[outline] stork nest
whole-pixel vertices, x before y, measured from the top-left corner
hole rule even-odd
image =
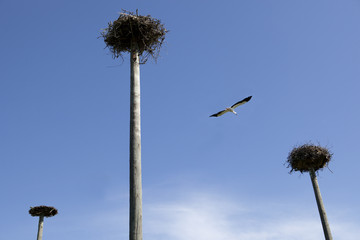
[[[103,30],[100,37],[103,37],[107,47],[115,58],[122,57],[123,52],[130,52],[136,47],[140,56],[141,63],[145,63],[150,56],[156,60],[159,54],[160,49],[165,39],[165,35],[168,31],[164,27],[160,20],[152,18],[150,15],[146,16],[140,16],[136,11],[136,14],[123,10],[118,19],[113,22],[108,22],[108,27]]]
[[[55,216],[58,212],[59,211],[55,208],[50,206],[39,206],[35,207],[30,207],[29,214],[34,217],[36,216],[40,216],[42,215],[46,217],[50,217]]]
[[[330,153],[328,149],[322,147],[309,144],[306,144],[299,147],[295,147],[289,154],[287,160],[288,166],[286,167],[291,168],[290,173],[294,171],[300,171],[301,173],[308,172],[312,170],[316,171],[323,168],[328,165],[332,157],[332,153]]]

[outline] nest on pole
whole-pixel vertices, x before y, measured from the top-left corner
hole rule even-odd
[[[39,206],[35,207],[30,207],[29,214],[34,217],[37,216],[41,216],[50,217],[55,216],[58,212],[59,211],[55,208],[50,206]]]
[[[165,39],[165,35],[168,31],[160,21],[160,20],[152,18],[151,15],[143,16],[123,10],[118,19],[113,22],[108,22],[108,27],[103,30],[100,37],[103,37],[107,48],[108,47],[114,58],[122,57],[123,52],[131,52],[134,48],[135,44],[140,56],[141,63],[145,63],[150,56],[156,60],[159,54],[160,49]]]
[[[328,165],[332,157],[332,153],[329,152],[329,150],[323,147],[310,144],[306,144],[295,148],[289,153],[287,160],[288,166],[286,167],[291,168],[290,173],[294,171],[300,171],[301,173],[308,172],[312,170],[316,171],[323,168]]]

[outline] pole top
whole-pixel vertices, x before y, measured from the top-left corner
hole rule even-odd
[[[54,216],[58,213],[58,210],[55,208],[51,206],[47,206],[41,205],[43,206],[30,207],[29,214],[34,217],[37,216],[53,217]]]

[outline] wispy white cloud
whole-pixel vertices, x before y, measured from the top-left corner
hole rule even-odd
[[[221,194],[208,193],[189,194],[182,198],[160,201],[156,198],[156,203],[144,202],[143,209],[143,238],[147,240],[243,240],[315,240],[324,239],[320,220],[315,205],[310,209],[306,206],[299,204],[295,206],[288,203],[271,203],[267,201],[259,202],[237,201]],[[63,219],[62,233],[73,238],[68,239],[104,239],[109,240],[128,239],[128,201],[121,200],[122,204],[112,209],[99,212],[92,212],[87,216],[79,216],[71,219],[72,224],[68,225],[69,219]],[[357,240],[360,233],[357,224],[344,220],[346,216],[342,215],[338,218],[332,215],[330,219],[330,226],[332,230],[334,239]],[[115,206],[111,199],[109,204]],[[57,222],[57,230],[61,223]],[[54,232],[53,238],[57,239]]]
[[[196,195],[190,199],[163,203],[146,205],[144,215],[144,237],[149,240],[187,240],[191,239],[202,240],[217,240],[222,239],[235,240],[316,240],[324,238],[320,221],[317,214],[311,214],[307,217],[303,214],[298,214],[303,211],[308,212],[305,208],[296,212],[286,207],[282,209],[273,206],[280,206],[281,204],[274,205],[264,204],[261,207],[251,204],[246,205],[237,203],[231,200],[212,195]],[[358,239],[360,232],[354,225],[342,222],[341,224],[336,221],[331,224],[333,232],[334,239],[342,239],[353,240]]]

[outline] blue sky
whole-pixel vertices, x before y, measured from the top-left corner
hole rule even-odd
[[[30,206],[45,205],[58,207],[59,215],[45,220],[44,239],[128,239],[129,58],[113,60],[99,34],[108,22],[115,20],[123,8],[160,19],[169,31],[157,63],[150,61],[141,67],[142,144],[144,239],[151,240],[219,239],[264,240],[316,240],[324,237],[309,176],[296,173],[289,175],[285,163],[288,153],[296,145],[312,142],[329,148],[334,154],[328,169],[320,172],[318,178],[334,239],[356,240],[360,234],[358,171],[360,164],[358,160],[360,126],[359,92],[360,60],[360,2],[356,0],[289,1],[285,0],[199,1],[68,1],[32,1],[0,0],[0,22],[2,33],[0,40],[0,157],[1,161],[0,180],[2,215],[0,222],[0,239],[36,239],[37,220],[27,213]],[[229,113],[219,118],[208,118],[214,113],[250,95],[253,100],[237,109],[238,116]]]

